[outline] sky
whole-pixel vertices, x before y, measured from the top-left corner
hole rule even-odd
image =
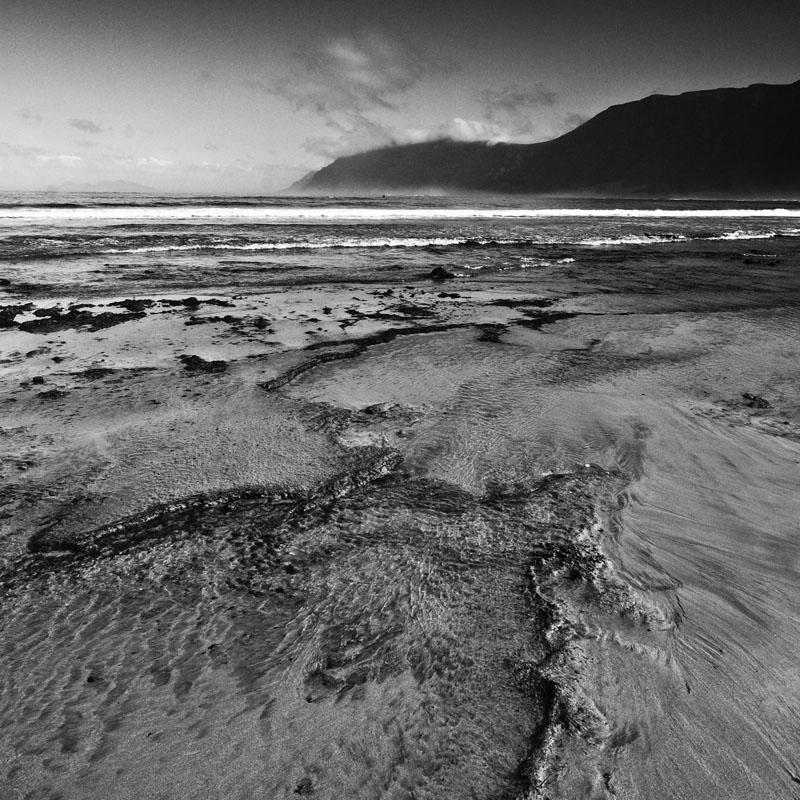
[[[127,0],[0,0],[0,190],[37,190],[66,184],[129,180],[162,192],[257,194],[277,191],[339,156],[389,144],[440,138],[525,142],[542,141],[564,133],[609,106],[651,95],[757,83],[789,83],[800,79],[797,0],[767,2],[658,0],[484,2],[475,0]]]

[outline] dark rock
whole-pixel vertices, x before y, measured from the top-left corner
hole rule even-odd
[[[37,309],[33,311],[33,315],[37,317],[46,317],[53,316],[57,315],[61,313],[61,308],[58,306],[52,306],[54,307],[49,307]]]
[[[185,323],[185,325],[196,325],[222,322],[224,318],[217,316],[212,316],[200,317],[193,314]]]
[[[235,304],[231,302],[217,298],[211,298],[203,302],[207,304],[225,307],[235,307]]]
[[[392,410],[391,404],[383,402],[385,403],[378,403],[367,406],[361,409],[362,413],[369,415],[385,416],[387,414]]]
[[[181,301],[181,304],[189,308],[196,308],[200,306],[200,301],[196,297],[192,296],[191,297],[185,298]]]
[[[478,338],[478,342],[501,343],[501,336],[506,332],[507,328],[505,325],[497,323],[486,323],[478,326],[481,331],[481,335]]]
[[[12,282],[8,279],[4,278],[0,278],[0,286],[10,286]]]
[[[49,400],[54,399],[58,399],[64,397],[69,393],[65,391],[56,388],[52,389],[41,392],[36,395],[40,398]]]
[[[31,333],[39,333],[44,334],[64,330],[72,326],[58,318],[38,318],[40,319],[30,320],[19,324],[20,330]]]
[[[77,376],[90,380],[95,380],[114,374],[115,370],[111,368],[101,367],[92,367],[94,368],[89,368],[80,373],[77,373]]]
[[[321,312],[327,315],[332,313],[332,308],[328,307],[323,307]]]
[[[122,307],[131,312],[139,312],[154,305],[154,301],[150,299],[125,299],[125,300],[113,302],[109,305]]]
[[[32,384],[36,385],[40,385],[44,384],[45,381],[43,376],[34,376],[32,379]]]
[[[768,409],[772,407],[770,403],[761,396],[748,393],[743,393],[742,396],[745,405],[750,408],[761,409]]]
[[[442,281],[451,279],[455,277],[455,275],[442,267],[435,267],[429,274],[429,278],[434,281]]]
[[[7,327],[13,327],[15,324],[15,317],[20,314],[33,308],[33,304],[29,302],[30,303],[0,306],[0,328]]]
[[[182,355],[178,357],[183,363],[186,370],[190,371],[216,373],[224,372],[227,368],[227,363],[223,360],[214,360],[208,361],[196,355]]]
[[[31,333],[49,333],[72,328],[88,327],[90,331],[96,331],[145,316],[145,312],[137,312],[125,314],[110,312],[105,312],[95,315],[87,311],[73,309],[63,314],[57,308],[39,310],[46,311],[48,315],[44,316],[36,311],[37,319],[27,321],[19,324],[20,330]]]
[[[119,314],[111,312],[105,312],[96,315],[86,314],[90,318],[89,329],[92,332],[110,327],[129,321],[139,319],[146,316],[145,312],[136,312],[125,314]]]
[[[525,319],[515,319],[514,323],[536,331],[541,330],[542,327],[560,321],[575,318],[579,314],[570,312],[553,312],[545,311],[541,312],[523,311],[527,318]]]
[[[544,298],[526,298],[520,299],[500,298],[491,302],[490,305],[511,308],[544,308],[552,305],[554,301]]]
[[[257,329],[262,330],[266,329],[270,323],[266,318],[262,317],[258,317],[254,319],[254,324]]]
[[[391,310],[405,316],[414,317],[430,317],[435,316],[435,313],[429,308],[411,303],[399,303],[389,307]],[[369,317],[378,317],[378,314],[370,314]]]

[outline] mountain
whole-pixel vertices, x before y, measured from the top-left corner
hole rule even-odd
[[[413,190],[425,189],[556,194],[683,196],[731,196],[800,197],[800,81],[786,85],[755,84],[745,88],[728,88],[689,92],[675,96],[653,95],[637,101],[610,107],[577,128],[553,140],[534,144],[437,141],[387,147],[338,159],[294,185],[294,189],[307,192]]]

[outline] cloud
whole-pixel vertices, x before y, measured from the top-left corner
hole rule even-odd
[[[46,151],[38,147],[27,145],[23,145],[5,142],[0,142],[0,156],[8,158],[16,158],[27,159],[39,157],[44,155]]]
[[[176,162],[171,160],[159,158],[156,156],[140,156],[135,162],[137,167],[151,168],[155,170],[159,170],[170,169],[176,166]]]
[[[129,123],[123,128],[123,133],[126,138],[150,138],[153,134],[152,129],[148,128],[135,126]]]
[[[304,147],[308,152],[328,158],[333,158],[387,145],[399,143],[403,140],[391,127],[375,121],[365,116],[353,113],[343,122],[330,120],[327,125],[331,132],[328,136],[309,137],[305,140]]]
[[[406,142],[420,142],[441,139],[450,139],[456,141],[506,141],[509,137],[509,133],[505,128],[497,124],[483,120],[464,119],[457,117],[432,128],[419,128],[409,129],[401,139]]]
[[[425,79],[449,69],[443,62],[426,56],[408,43],[388,36],[378,29],[370,28],[354,34],[331,39],[315,49],[295,53],[291,72],[275,80],[246,79],[243,83],[252,91],[281,97],[299,111],[306,111],[322,116],[328,129],[328,134],[307,139],[304,144],[307,151],[316,155],[331,158],[392,143],[397,140],[396,131],[376,119],[376,115],[397,110],[402,97]]]
[[[5,142],[0,142],[0,158],[30,166],[52,165],[73,166],[83,162],[83,157],[79,155],[52,152],[39,147]]]
[[[44,117],[33,109],[27,108],[22,108],[18,114],[18,118],[24,122],[41,123],[44,121]]]
[[[542,138],[542,118],[550,115],[552,109],[558,102],[558,94],[540,82],[530,87],[523,87],[518,84],[512,84],[497,88],[487,88],[474,93],[474,98],[481,108],[485,119],[499,131],[493,138],[497,140],[525,142],[536,141]]]
[[[81,165],[84,161],[83,157],[79,155],[67,154],[48,154],[37,156],[37,158],[41,163],[48,164],[57,164],[62,166],[73,167]]]
[[[356,34],[333,39],[318,49],[295,54],[295,68],[291,74],[266,84],[260,81],[247,81],[250,88],[259,88],[281,96],[300,110],[307,110],[328,115],[338,113],[362,113],[375,109],[397,109],[396,98],[410,90],[422,80],[445,69],[443,65],[423,55],[408,44],[391,39],[379,30],[371,29]]]
[[[540,82],[531,87],[521,87],[517,84],[508,85],[500,88],[484,89],[475,93],[475,98],[481,105],[487,118],[491,120],[527,113],[535,108],[550,107],[557,103],[558,95],[553,91]]]
[[[331,159],[385,146],[417,143],[442,139],[458,141],[511,142],[531,142],[531,135],[512,130],[498,123],[485,120],[466,119],[457,117],[431,127],[401,129],[379,123],[364,116],[354,116],[345,125],[331,120],[328,124],[331,133],[327,136],[309,138],[304,141],[305,149],[311,153]],[[542,137],[535,137],[537,141]]]
[[[261,92],[269,94],[273,93],[273,91],[270,84],[264,81],[248,78],[247,78],[242,81],[244,86],[254,92]]]
[[[73,127],[85,133],[95,134],[99,134],[103,132],[103,128],[93,121],[85,118],[73,118],[69,120],[69,124]]]
[[[581,114],[579,113],[571,112],[562,117],[560,127],[556,135],[561,135],[578,127],[588,121],[592,117],[589,115]]]

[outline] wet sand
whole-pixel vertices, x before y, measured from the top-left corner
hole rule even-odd
[[[12,798],[205,797],[432,798],[771,798],[799,796],[796,652],[800,639],[800,491],[800,258],[787,244],[767,260],[720,249],[700,259],[617,249],[588,273],[566,263],[532,275],[470,275],[435,283],[426,275],[383,275],[374,282],[272,287],[267,292],[147,293],[65,298],[32,293],[3,301],[17,306],[1,340],[2,582],[0,796]]]

